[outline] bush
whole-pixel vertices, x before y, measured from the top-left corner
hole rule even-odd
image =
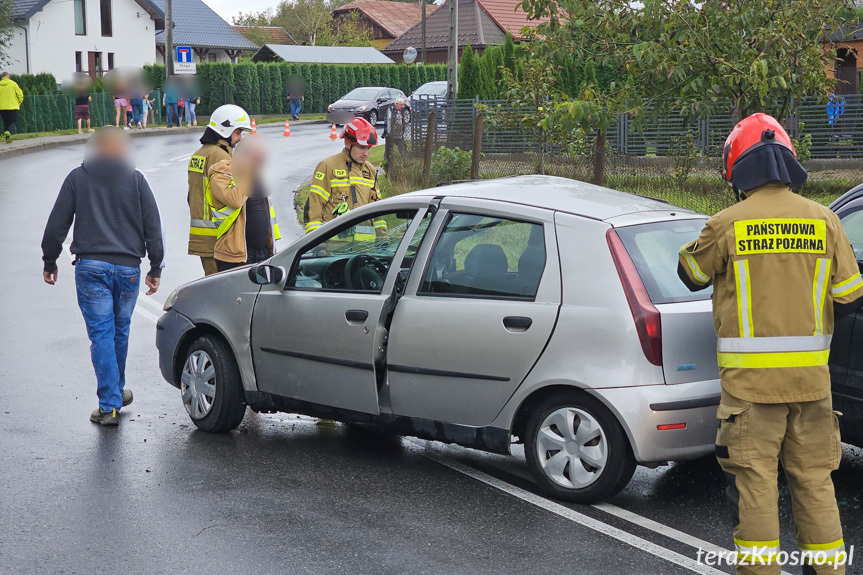
[[[432,186],[447,182],[471,179],[470,176],[472,157],[471,151],[464,151],[457,147],[451,149],[446,147],[442,147],[432,154],[432,158],[430,176]]]

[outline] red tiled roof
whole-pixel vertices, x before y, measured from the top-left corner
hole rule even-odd
[[[295,43],[290,37],[284,28],[273,26],[247,27],[248,26],[233,26],[233,28],[245,36],[248,31],[257,30],[267,33],[269,39],[267,43],[271,44],[288,45]]]
[[[354,10],[358,10],[393,37],[395,39],[421,21],[421,6],[415,2],[400,2],[388,0],[354,0],[334,10],[333,14],[345,13]],[[426,5],[427,18],[439,7],[434,5]]]
[[[521,0],[477,0],[482,7],[502,30],[511,34],[517,40],[523,38],[521,31],[524,27],[531,28],[536,28],[540,23],[547,22],[547,18],[535,20],[529,20],[526,14],[520,6]]]

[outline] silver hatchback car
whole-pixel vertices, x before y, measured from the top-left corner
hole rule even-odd
[[[528,465],[539,484],[553,496],[577,502],[593,502],[611,497],[628,484],[636,466],[696,458],[713,451],[716,409],[720,393],[709,292],[690,293],[676,276],[678,248],[698,235],[706,217],[654,200],[562,178],[527,176],[460,184],[407,194],[356,209],[299,240],[266,263],[204,278],[179,288],[168,299],[156,331],[161,370],[166,380],[180,389],[182,400],[195,426],[209,432],[226,432],[239,426],[247,407],[259,412],[290,412],[373,426],[395,433],[509,454],[512,442],[523,442]],[[376,240],[356,234],[357,228],[378,223]]]

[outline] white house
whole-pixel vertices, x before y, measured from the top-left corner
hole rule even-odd
[[[89,73],[94,79],[106,71],[119,66],[140,66],[153,63],[156,59],[155,33],[164,29],[165,19],[162,10],[151,0],[12,0],[15,35],[12,40],[10,52],[11,60],[8,70],[14,73],[51,73],[60,81],[70,77],[75,71]]]

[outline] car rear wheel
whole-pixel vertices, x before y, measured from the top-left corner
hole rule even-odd
[[[197,338],[188,348],[181,373],[181,395],[183,403],[193,423],[201,430],[213,433],[221,433],[235,429],[243,420],[246,408],[244,394],[238,367],[231,351],[225,342],[219,338],[207,335]]]
[[[378,114],[376,110],[372,110],[369,114],[369,121],[374,127],[377,123],[378,119]]]
[[[580,503],[591,503],[611,498],[626,486],[634,473],[636,462],[624,433],[616,419],[597,399],[579,392],[569,392],[552,396],[538,404],[529,416],[526,428],[525,449],[528,466],[537,481],[544,490],[557,498]]]

